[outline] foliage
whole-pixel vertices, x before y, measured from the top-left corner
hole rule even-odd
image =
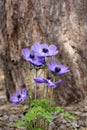
[[[15,126],[25,126],[25,127],[29,128],[28,130],[45,130],[43,129],[45,124],[44,123],[46,122],[47,126],[46,127],[48,127],[50,122],[52,121],[52,116],[53,116],[53,114],[56,112],[56,113],[63,113],[64,116],[69,119],[74,119],[74,116],[72,114],[69,114],[68,112],[65,112],[61,107],[53,107],[51,106],[51,101],[46,99],[42,99],[42,100],[34,100],[30,102],[30,107],[25,116],[24,116],[24,119],[22,121],[19,121],[15,123]],[[38,127],[41,125],[41,128]],[[42,121],[45,121],[45,122],[42,122]],[[41,122],[40,122],[41,119]],[[41,123],[42,122],[42,124]]]

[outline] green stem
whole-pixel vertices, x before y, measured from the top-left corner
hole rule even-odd
[[[30,70],[30,98],[32,101],[32,70]]]
[[[53,88],[51,88],[51,104],[53,101]]]
[[[44,83],[43,92],[43,97],[41,98],[46,98],[46,94],[47,90],[46,89],[46,85]],[[44,68],[44,78],[46,78],[46,68]]]
[[[35,101],[37,97],[37,83],[35,86]],[[36,77],[37,79],[37,74],[38,70],[36,70]]]
[[[53,88],[51,88],[51,92],[50,101],[50,108],[52,106],[53,98]]]
[[[51,88],[51,98],[50,96],[51,101],[50,106],[52,105],[53,101],[53,93],[54,89],[52,88]],[[53,82],[55,82],[55,78],[54,76]]]

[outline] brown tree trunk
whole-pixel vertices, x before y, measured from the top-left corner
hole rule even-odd
[[[6,92],[8,96],[9,97],[14,91],[16,89],[24,87],[29,87],[29,72],[27,68],[23,67],[23,63],[24,63],[21,58],[21,50],[22,48],[31,46],[34,42],[38,41],[39,42],[45,42],[49,44],[53,43],[57,45],[59,50],[59,53],[57,58],[56,56],[56,60],[63,64],[67,65],[70,69],[70,73],[67,74],[62,77],[65,81],[61,86],[57,87],[54,94],[55,94],[57,99],[57,103],[65,104],[73,102],[83,98],[85,95],[87,88],[87,43],[87,34],[86,36],[87,28],[87,0],[66,0],[68,1],[62,0],[8,0],[0,0],[1,4],[0,5],[1,16],[0,21],[0,27],[1,33],[0,37],[3,50],[1,53],[3,55],[4,61],[3,63],[4,67],[6,87]],[[1,15],[4,13],[6,15]]]

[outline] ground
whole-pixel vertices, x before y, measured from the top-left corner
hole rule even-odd
[[[74,104],[70,105],[62,108],[65,110],[75,115],[75,119],[73,120],[69,120],[64,117],[63,114],[58,114],[57,116],[57,114],[53,116],[53,120],[51,124],[50,125],[49,130],[87,130],[87,96],[84,100],[76,104],[77,103],[72,103]],[[0,62],[0,130],[25,130],[25,128],[24,127],[20,127],[18,128],[14,127],[14,122],[18,120],[18,119],[22,119],[23,117],[23,110],[24,112],[27,108],[26,104],[22,109],[21,105],[16,106],[12,106],[12,104],[8,102],[5,95],[4,82],[4,76],[2,68],[1,61]]]

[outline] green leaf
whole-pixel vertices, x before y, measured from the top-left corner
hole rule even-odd
[[[42,107],[38,106],[36,107],[34,107],[30,109],[27,113],[24,118],[25,120],[32,121],[36,119],[37,119],[37,117],[42,115],[44,111],[44,109]]]
[[[30,102],[30,106],[32,107],[41,106],[46,108],[50,106],[49,105],[51,101],[46,99],[41,99],[43,100],[34,100]]]
[[[65,111],[60,107],[56,107],[55,110],[55,112],[62,113]]]
[[[14,126],[18,127],[19,126],[25,126],[26,122],[25,124],[25,121],[21,120],[16,122],[15,121]]]
[[[71,114],[70,114],[67,112],[62,113],[64,114],[64,116],[70,119],[75,119],[75,116]]]
[[[55,112],[62,113],[64,114],[64,116],[70,119],[74,119],[76,117],[74,115],[70,114],[69,113],[64,111],[61,107],[56,107],[55,110]]]
[[[43,118],[49,122],[51,122],[52,118],[52,114],[49,112],[44,112],[42,116]]]

